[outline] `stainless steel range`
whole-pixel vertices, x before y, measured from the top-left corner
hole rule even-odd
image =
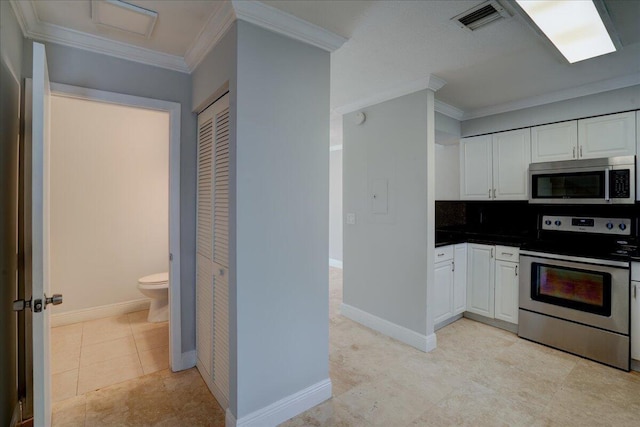
[[[630,218],[612,218],[545,215],[539,219],[538,240],[524,246],[520,253],[519,336],[524,338],[560,349],[625,370],[629,370],[630,356],[629,320],[630,304],[630,265],[627,254],[635,248],[631,237],[635,234],[635,225]]]

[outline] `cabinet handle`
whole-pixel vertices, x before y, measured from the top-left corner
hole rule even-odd
[[[494,187],[493,192],[493,197],[495,200],[496,196],[496,190]]]
[[[575,160],[576,156],[576,148],[574,145],[573,149],[573,153],[572,156]]]
[[[581,159],[583,155],[583,148],[584,147],[580,146],[580,155]]]
[[[445,255],[445,253],[440,253],[436,256],[440,257]]]
[[[518,276],[518,265],[516,265],[515,268],[515,276]]]
[[[501,254],[504,256],[513,256],[513,253],[502,252]]]
[[[491,247],[490,258],[493,258],[493,255],[494,249],[492,248]]]
[[[488,192],[488,198],[491,199],[491,189],[489,189]]]
[[[637,286],[639,285],[634,285],[634,299],[638,298],[637,297]]]
[[[452,272],[456,271],[455,270],[455,261],[452,261]]]

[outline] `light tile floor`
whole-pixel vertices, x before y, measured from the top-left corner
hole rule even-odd
[[[57,402],[118,383],[168,368],[169,364],[168,335],[168,322],[154,323],[147,323],[147,310],[134,313],[52,328],[51,339],[52,401]]]
[[[520,339],[516,335],[463,318],[437,332],[438,349],[426,354],[359,325],[339,315],[342,292],[342,270],[330,269],[330,374],[333,385],[332,399],[284,423],[282,427],[317,426],[566,426],[640,426],[640,374],[620,371]],[[224,426],[224,415],[195,369],[172,374],[166,370],[72,398],[54,405],[53,426],[150,425]]]

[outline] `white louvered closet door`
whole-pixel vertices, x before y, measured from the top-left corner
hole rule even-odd
[[[223,408],[228,407],[229,389],[229,295],[228,289],[229,213],[229,99],[228,93],[205,110],[198,117],[198,161],[197,186],[196,317],[197,366],[210,389]]]

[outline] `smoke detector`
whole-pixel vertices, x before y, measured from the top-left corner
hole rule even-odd
[[[491,0],[482,3],[452,18],[450,20],[460,27],[468,30],[473,31],[494,21],[502,18],[506,18],[510,17],[510,13],[495,0]]]

